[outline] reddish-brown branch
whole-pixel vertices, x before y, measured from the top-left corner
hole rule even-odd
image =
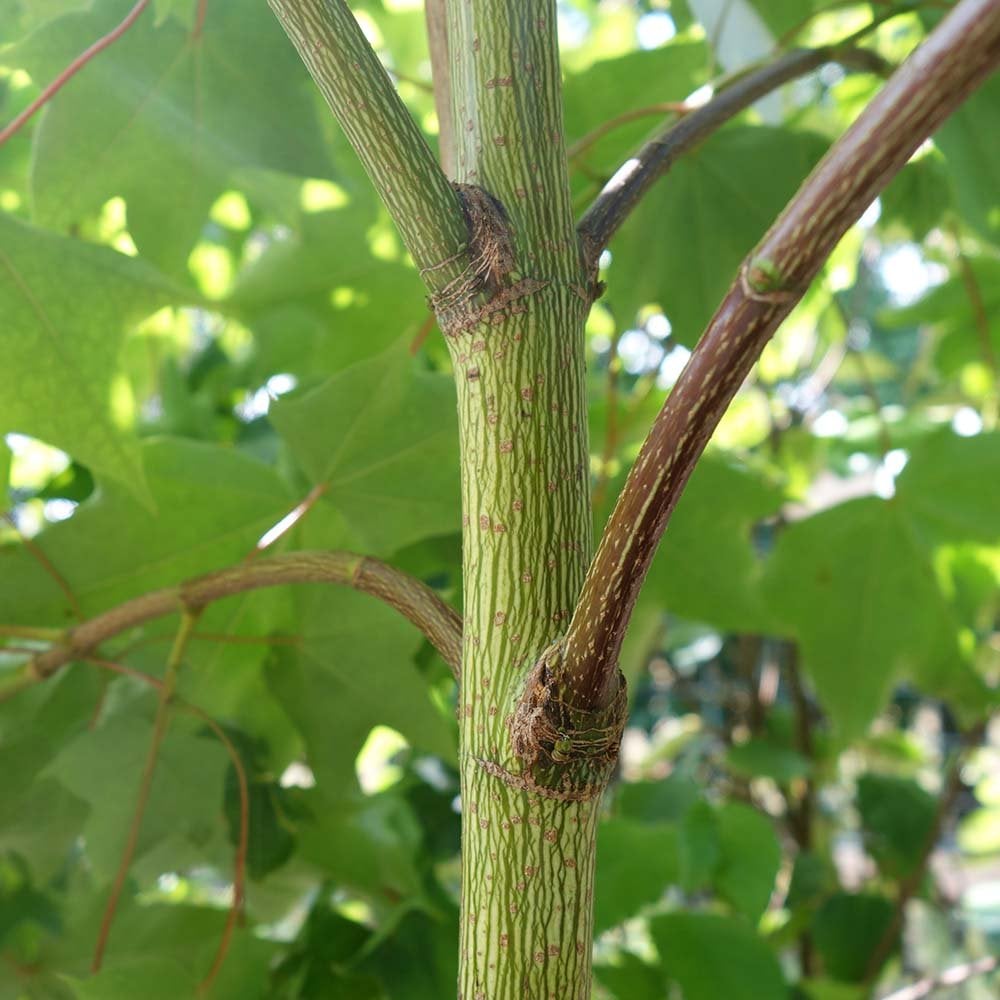
[[[657,180],[665,174],[679,157],[704,140],[728,121],[777,88],[814,70],[827,62],[836,61],[870,71],[882,71],[886,65],[876,53],[854,47],[852,39],[835,45],[787,52],[772,62],[732,79],[710,102],[687,114],[644,145],[638,153],[624,164],[607,183],[580,221],[578,231],[589,261],[594,265],[600,253],[640,200]]]
[[[0,132],[0,146],[15,134],[74,76],[95,57],[125,34],[149,4],[149,0],[139,0],[133,8],[117,26],[90,46],[67,66],[41,93],[37,98]]]
[[[220,971],[230,948],[231,940],[245,903],[245,886],[249,831],[249,790],[246,772],[236,748],[220,725],[203,711],[195,706],[185,703],[184,707],[204,721],[224,746],[236,774],[239,794],[239,825],[237,847],[234,857],[233,894],[227,917],[212,965],[199,987],[199,993],[208,993]]]
[[[979,338],[983,361],[990,370],[994,378],[1000,377],[1000,365],[993,345],[989,319],[979,282],[967,256],[963,251],[956,235],[957,261],[964,287],[972,309],[974,324]]]
[[[579,707],[601,707],[613,698],[618,683],[617,664],[622,638],[650,563],[670,515],[694,467],[725,410],[773,333],[799,300],[837,242],[918,147],[1000,62],[1000,0],[963,0],[898,71],[820,163],[742,267],[659,414],[630,473],[592,563],[566,637],[563,656],[566,694]]]

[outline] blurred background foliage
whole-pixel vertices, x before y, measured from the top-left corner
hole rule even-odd
[[[1000,438],[997,433],[1000,338],[1000,79],[994,78],[919,152],[843,241],[735,400],[675,515],[644,591],[625,649],[632,717],[598,837],[597,997],[857,1000],[1000,951],[1000,672]],[[13,670],[56,629],[151,589],[239,561],[317,485],[326,489],[271,550],[330,547],[382,555],[461,604],[457,434],[448,359],[411,261],[265,4],[210,0],[195,38],[196,0],[160,0],[0,150],[0,468],[8,515],[0,527],[0,623],[0,671]],[[447,668],[409,625],[366,597],[326,587],[262,591],[212,606],[202,619],[179,680],[179,696],[219,723],[247,772],[249,824],[246,907],[211,997],[433,1000],[454,992],[459,832],[453,682]],[[95,938],[133,813],[157,698],[147,685],[81,663],[0,706],[0,999],[189,997],[212,964],[231,902],[241,796],[230,756],[202,718],[177,712],[167,735],[102,971],[87,975]],[[675,165],[602,258],[607,290],[587,323],[595,526],[600,529],[645,432],[740,261],[816,160],[880,87],[878,77],[830,64],[762,101]],[[663,104],[705,101],[724,77],[793,45],[830,44],[880,19],[863,43],[894,64],[905,57],[949,4],[778,0],[559,0],[573,194],[580,211],[643,138],[670,118]],[[72,58],[126,15],[131,0],[0,0],[0,113],[10,121]],[[351,5],[431,142],[437,133],[419,0],[360,0]],[[104,651],[115,662],[160,677],[176,623],[167,620],[123,636]],[[972,999],[997,996],[989,973],[931,995]]]

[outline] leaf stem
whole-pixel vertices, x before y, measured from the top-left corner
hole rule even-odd
[[[79,620],[83,619],[82,609],[76,596],[66,578],[62,575],[39,545],[31,538],[21,531],[13,514],[6,511],[3,516],[17,534],[21,542],[29,553],[56,584],[65,596],[74,616]]]
[[[617,663],[623,635],[651,560],[676,502],[717,424],[771,336],[801,298],[836,243],[918,147],[1000,62],[1000,0],[962,0],[896,73],[818,165],[754,251],[747,258],[654,423],[630,473],[592,563],[568,631],[564,648],[564,676],[578,707],[608,705],[618,689]]]
[[[0,146],[18,132],[59,90],[89,62],[125,34],[143,12],[149,4],[149,0],[139,0],[120,24],[96,41],[70,63],[16,118],[0,131]]]
[[[185,701],[177,700],[178,707],[203,721],[220,741],[229,757],[237,778],[239,797],[239,827],[236,852],[234,857],[233,898],[212,966],[199,988],[200,992],[208,992],[216,977],[228,952],[233,930],[245,900],[246,863],[249,833],[249,787],[245,769],[236,748],[221,726],[199,707]],[[138,680],[161,692],[165,689],[163,681],[121,663],[96,657],[87,657],[86,662],[112,672]],[[196,638],[196,633],[191,633],[190,638]]]
[[[159,695],[153,729],[141,778],[136,803],[126,841],[101,922],[90,970],[94,975],[100,970],[120,898],[135,854],[160,750],[169,725],[171,701],[176,684],[176,680],[186,649],[188,641],[200,614],[200,610],[185,610],[167,663],[164,679],[158,687]]]

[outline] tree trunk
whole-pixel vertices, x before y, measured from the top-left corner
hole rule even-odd
[[[596,814],[605,774],[558,789],[546,788],[513,752],[510,725],[530,671],[540,653],[565,631],[591,555],[588,455],[582,332],[587,306],[576,290],[555,282],[516,302],[497,325],[485,322],[452,338],[459,402],[463,479],[465,634],[459,708],[463,815],[460,997],[464,1000],[536,997],[584,999],[590,995],[591,918]]]

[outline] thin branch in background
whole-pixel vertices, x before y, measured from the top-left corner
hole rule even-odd
[[[833,61],[864,71],[885,74],[889,66],[878,54],[855,46],[856,42],[880,22],[878,18],[861,30],[841,41],[828,46],[791,50],[770,61],[729,76],[718,83],[714,98],[668,127],[644,145],[636,155],[625,162],[608,182],[579,222],[578,229],[592,264],[648,189],[673,165],[677,158],[701,142],[738,114],[783,85]]]
[[[978,280],[965,253],[958,248],[957,257],[961,277],[973,311],[974,323],[979,337],[984,362],[991,371],[995,379],[1000,375],[1000,365],[992,341],[989,319]]]
[[[222,727],[206,713],[195,706],[186,703],[182,706],[204,721],[224,746],[236,774],[239,794],[239,828],[234,863],[232,898],[223,930],[210,970],[199,985],[199,994],[209,992],[221,969],[230,948],[232,936],[242,913],[245,902],[246,863],[248,850],[249,828],[249,790],[246,772],[236,748]]]
[[[456,177],[456,149],[452,103],[451,58],[449,50],[447,18],[447,0],[425,0],[425,16],[433,83],[433,90],[438,126],[439,159],[443,170],[448,178]]]
[[[409,347],[409,352],[411,356],[416,356],[426,341],[434,327],[436,320],[433,312],[429,310],[427,316],[414,336]]]
[[[234,856],[233,895],[226,922],[211,968],[200,986],[200,992],[207,992],[217,976],[228,952],[232,934],[245,901],[246,866],[249,832],[249,787],[245,768],[237,750],[223,728],[203,710],[192,704],[178,700],[179,707],[193,715],[205,723],[222,744],[230,760],[237,778],[239,798],[239,827],[236,851]],[[163,681],[121,663],[95,657],[89,657],[84,661],[108,671],[135,679],[163,693],[165,685]]]
[[[250,561],[273,545],[305,517],[324,493],[328,490],[328,484],[322,483],[315,485],[303,499],[286,515],[277,522],[260,537],[253,550],[248,553],[244,561]]]
[[[126,841],[101,922],[91,964],[91,973],[97,973],[101,968],[115,914],[135,853],[159,754],[169,723],[171,700],[190,634],[194,629],[199,613],[185,610],[167,665],[164,680],[158,687],[159,697],[150,742],[137,796],[136,803]]]
[[[995,0],[962,0],[905,63],[824,157],[756,248],[747,257],[650,430],[631,471],[593,559],[560,652],[563,688],[575,708],[593,710],[608,707],[619,691],[618,661],[622,638],[657,545],[688,478],[728,406],[771,337],[804,294],[836,244],[917,148],[1000,63],[1000,3]],[[610,205],[590,234],[605,232],[603,224],[623,219],[627,207]],[[677,130],[696,119],[694,113],[678,123]]]
[[[25,639],[51,643],[58,642],[64,637],[64,630],[50,628],[12,625],[0,625],[0,638],[12,638]]]
[[[968,749],[977,743],[985,727],[981,724],[963,734],[962,746],[956,750],[936,805],[936,809],[919,857],[908,874],[900,880],[893,906],[892,916],[871,954],[866,968],[863,982],[869,987],[873,985],[882,967],[891,953],[902,930],[907,905],[917,894],[926,875],[931,856],[942,834],[945,821],[963,788],[962,771]]]
[[[433,86],[424,80],[409,75],[401,72],[393,67],[386,67],[386,71],[396,80],[399,82],[405,83],[427,94],[433,94]]]
[[[150,0],[139,0],[118,26],[95,42],[75,59],[41,92],[37,98],[0,132],[0,147],[14,135],[43,107],[90,61],[124,35],[148,6]]]
[[[987,956],[982,958],[953,966],[937,974],[925,978],[883,996],[880,1000],[921,1000],[932,995],[939,989],[959,986],[975,977],[988,974],[1000,968],[1000,958],[993,956]]]
[[[959,232],[955,231],[953,235],[956,248],[956,257],[963,284],[972,309],[974,324],[979,339],[983,362],[992,374],[994,384],[993,391],[984,403],[983,421],[986,429],[991,430],[996,424],[1000,407],[1000,365],[993,342],[989,318],[979,281],[971,264],[961,245]]]
[[[794,716],[795,746],[799,754],[809,762],[810,769],[804,777],[801,793],[794,807],[789,802],[789,825],[798,850],[803,854],[813,849],[816,796],[816,785],[812,770],[815,760],[815,749],[812,733],[812,708],[803,680],[797,643],[789,642],[784,663],[784,670]],[[807,927],[800,934],[798,940],[799,959],[802,973],[807,976],[815,973],[816,957],[812,935]]]
[[[682,116],[689,113],[698,106],[689,104],[683,102],[662,102],[627,111],[608,120],[597,126],[567,148],[567,157],[572,161],[580,156],[607,134],[624,125],[645,117],[669,115]]]
[[[604,443],[597,480],[592,493],[592,506],[596,510],[601,508],[605,500],[610,479],[610,468],[618,449],[619,431],[619,387],[622,365],[618,352],[622,331],[616,326],[610,345],[606,384],[606,426]]]
[[[75,617],[79,620],[83,619],[82,609],[76,596],[65,577],[61,574],[38,544],[21,531],[12,513],[6,512],[3,517],[18,535],[21,542],[25,548],[57,585],[66,598]]]

